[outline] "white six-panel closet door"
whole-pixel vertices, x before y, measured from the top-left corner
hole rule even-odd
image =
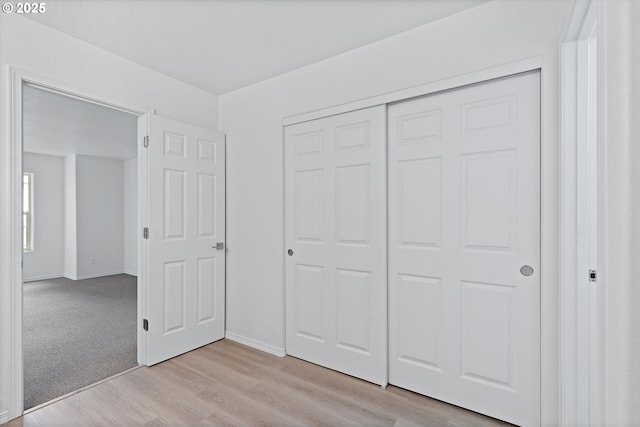
[[[285,127],[286,326],[287,353],[379,384],[389,383],[520,425],[539,425],[540,415],[540,117],[539,72],[534,72],[474,85],[391,105],[366,109]]]
[[[288,354],[379,384],[386,384],[387,363],[386,174],[386,118],[384,105],[285,127],[285,236],[288,253],[286,257],[286,347]]]
[[[389,147],[389,383],[520,425],[539,425],[540,415],[540,106],[539,73],[534,72],[467,87],[392,105],[388,109]]]

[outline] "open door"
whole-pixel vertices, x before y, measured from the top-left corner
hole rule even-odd
[[[142,169],[141,179],[143,188],[141,227],[142,231],[141,258],[142,274],[140,298],[141,328],[143,350],[141,359],[144,364],[152,365],[223,338],[225,313],[225,139],[222,133],[154,115],[148,115],[140,118],[146,122],[147,133],[143,137],[143,158],[146,164]]]

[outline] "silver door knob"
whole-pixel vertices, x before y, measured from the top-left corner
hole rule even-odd
[[[533,275],[534,271],[534,269],[529,265],[525,265],[520,268],[520,271],[522,275],[527,277]]]

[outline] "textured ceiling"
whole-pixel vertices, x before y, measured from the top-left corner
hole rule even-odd
[[[456,13],[483,3],[488,0],[199,0],[127,0],[48,0],[46,13],[27,17],[162,73],[215,94],[222,94],[328,58]]]

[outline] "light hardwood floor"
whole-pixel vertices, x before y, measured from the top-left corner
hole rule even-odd
[[[28,426],[242,426],[250,425],[275,426],[301,426],[306,425],[339,426],[347,425],[412,427],[417,426],[504,426],[508,424],[392,386],[382,389],[378,386],[292,357],[279,358],[228,340],[222,340],[152,367],[139,368],[32,412],[3,426],[7,427]]]

